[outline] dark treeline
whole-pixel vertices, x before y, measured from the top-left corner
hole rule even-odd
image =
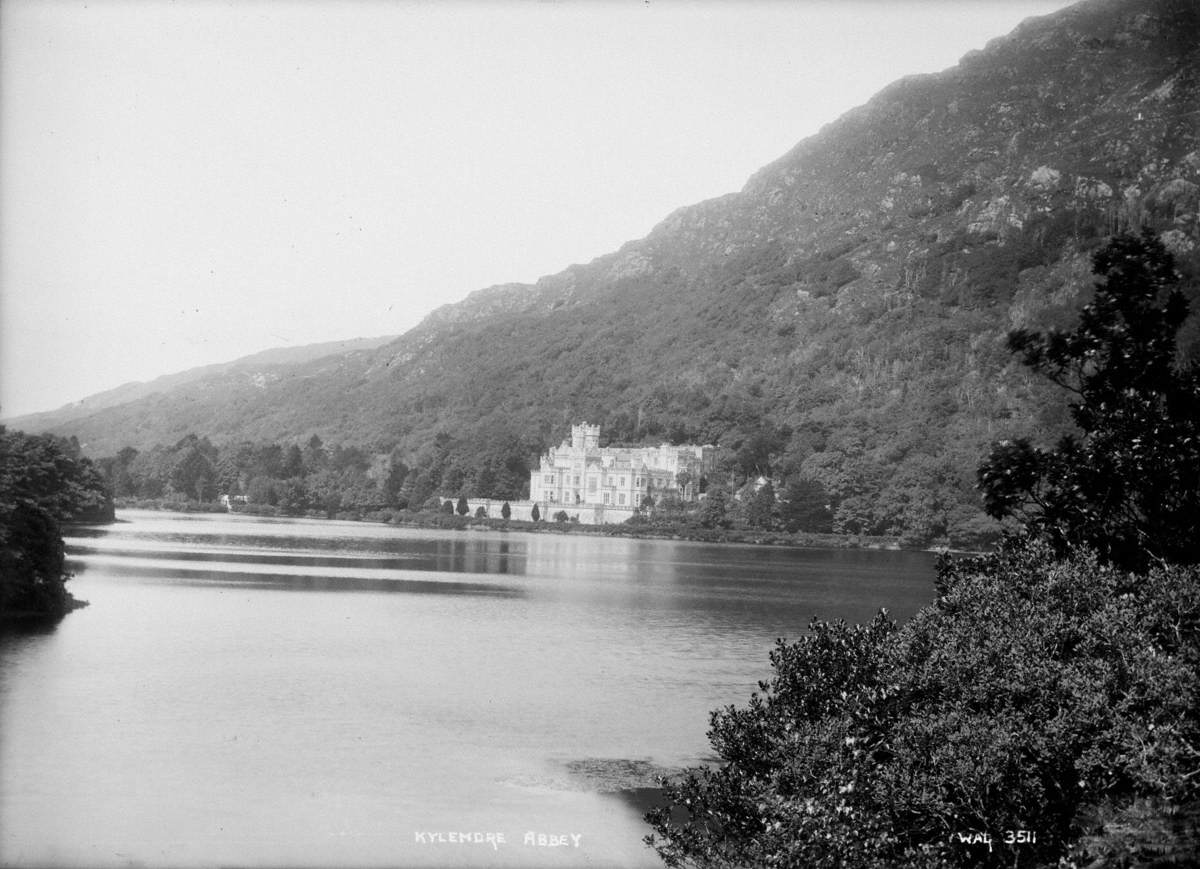
[[[174,444],[140,451],[130,447],[96,462],[113,495],[124,503],[152,502],[181,509],[213,508],[227,495],[234,510],[281,515],[368,516],[385,511],[444,511],[445,499],[484,498],[507,501],[527,499],[530,468],[544,446],[532,440],[513,437],[479,441],[440,434],[407,463],[397,450],[376,453],[355,446],[327,445],[315,434],[302,443],[245,443],[216,445],[206,437],[191,434]],[[796,473],[778,483],[761,474],[771,470],[764,457],[772,442],[766,433],[723,455],[713,476],[698,482],[705,499],[687,504],[671,492],[651,493],[632,522],[674,533],[738,530],[827,534],[835,532],[833,497],[820,482]],[[556,515],[548,511],[543,520],[554,521]]]
[[[538,448],[517,438],[503,438],[474,446],[442,433],[407,463],[397,451],[375,452],[354,446],[324,444],[316,434],[301,443],[242,443],[215,445],[206,437],[191,434],[172,445],[161,445],[141,452],[129,446],[97,462],[115,497],[122,500],[151,500],[178,506],[214,504],[224,496],[252,510],[283,515],[324,514],[361,514],[387,509],[439,509],[440,493],[513,500],[523,498],[527,492],[530,460]]]
[[[113,520],[113,504],[102,477],[90,460],[81,456],[78,441],[45,435],[28,435],[22,432],[8,432],[0,425],[0,620],[22,617],[51,618],[63,615],[75,603],[64,586],[67,579],[62,526],[72,522],[101,522]]]

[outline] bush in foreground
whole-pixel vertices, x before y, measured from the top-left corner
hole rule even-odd
[[[1195,811],[1200,779],[1200,573],[1195,567],[1158,568],[1143,576],[1121,572],[1082,552],[1058,562],[1046,543],[1014,543],[994,555],[939,564],[939,599],[902,627],[882,613],[865,627],[814,621],[809,635],[793,643],[780,642],[770,658],[775,674],[744,707],[715,711],[709,736],[724,765],[695,771],[665,786],[668,806],[647,816],[656,833],[646,839],[670,866],[947,866],[1056,865],[1061,857],[1083,865],[1102,857],[1117,865],[1192,855],[1199,844]],[[1005,843],[1025,831],[1037,841]]]

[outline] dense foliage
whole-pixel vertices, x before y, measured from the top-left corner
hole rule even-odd
[[[1200,377],[1178,350],[1177,335],[1189,315],[1171,259],[1154,236],[1117,237],[1093,257],[1101,282],[1071,331],[1013,332],[1010,344],[1026,364],[1071,392],[1070,413],[1083,436],[1063,438],[1052,452],[1021,441],[999,445],[979,473],[989,511],[1000,517],[1023,513],[1025,534],[1010,537],[994,555],[939,562],[936,602],[900,627],[883,613],[865,627],[814,621],[808,635],[791,644],[781,640],[770,658],[775,674],[745,706],[714,712],[709,737],[724,765],[692,772],[665,787],[668,805],[648,816],[657,834],[647,838],[669,865],[829,867],[1067,865],[1169,865],[1200,857],[1200,566]]]
[[[653,844],[669,865],[834,867],[1054,865],[1065,854],[1082,863],[1101,856],[1195,856],[1200,848],[1196,809],[1200,786],[1200,570],[1181,567],[1157,568],[1145,575],[1127,574],[1082,551],[1062,561],[1047,544],[1017,544],[985,558],[941,562],[937,602],[900,628],[883,613],[866,627],[814,621],[808,635],[793,643],[781,641],[771,657],[774,675],[745,707],[714,712],[710,737],[725,765],[691,773],[666,787],[670,807],[652,814]],[[1024,829],[1037,841],[1005,844]]]
[[[0,618],[61,615],[73,602],[64,585],[67,580],[61,526],[66,521],[103,521],[112,520],[112,503],[101,477],[89,459],[80,456],[77,444],[47,436],[33,436],[0,428]]]
[[[1029,530],[1048,537],[1060,547],[1083,543],[1126,567],[1143,567],[1149,559],[1191,564],[1200,561],[1200,365],[1179,359],[1177,334],[1188,318],[1188,303],[1179,288],[1173,259],[1154,235],[1118,237],[1094,256],[1094,271],[1101,277],[1094,300],[1084,308],[1074,329],[1039,333],[1021,329],[1010,334],[1009,345],[1027,365],[1070,392],[1069,410],[1082,436],[1065,435],[1054,449],[1036,448],[1026,438],[1000,443],[979,472],[988,512],[996,517],[1019,516]]]
[[[530,447],[518,438],[497,438],[480,447],[442,434],[417,453],[418,464],[410,468],[396,451],[377,453],[354,446],[327,446],[315,434],[302,443],[245,442],[216,446],[206,437],[190,434],[170,446],[156,446],[143,452],[129,446],[97,463],[119,499],[154,500],[183,507],[190,503],[210,504],[226,494],[236,503],[283,515],[357,513],[384,508],[440,508],[439,493],[496,498],[520,498],[528,487]]]
[[[527,496],[530,464],[537,460],[529,441],[518,438],[496,439],[481,445],[443,434],[417,453],[422,464],[411,467],[399,458],[399,452],[373,453],[357,447],[327,445],[314,435],[304,445],[271,443],[216,446],[206,437],[189,435],[170,447],[159,446],[143,452],[130,447],[97,463],[114,494],[126,504],[168,506],[174,509],[218,509],[217,499],[229,496],[231,509],[279,515],[390,516],[407,522],[420,519],[397,511],[438,511],[465,516],[469,511],[466,498],[519,499]],[[833,529],[830,496],[821,484],[798,477],[779,494],[765,477],[733,490],[730,481],[738,479],[737,466],[744,458],[728,454],[713,477],[696,481],[707,496],[703,502],[684,502],[668,490],[647,495],[634,522],[639,532],[711,538],[714,530],[748,533],[770,532],[777,538],[798,533],[830,534]],[[501,509],[499,518],[510,519],[512,509]],[[441,500],[454,495],[453,503]]]

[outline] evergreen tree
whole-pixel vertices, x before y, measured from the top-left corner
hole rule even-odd
[[[460,496],[457,502],[456,511],[459,516],[466,516],[470,511],[469,505],[465,495],[460,495]]]
[[[702,525],[707,528],[728,527],[729,523],[727,516],[727,495],[724,489],[718,486],[713,486],[709,488],[700,510],[700,520]]]
[[[1037,448],[1024,439],[998,443],[978,472],[986,509],[994,518],[1016,517],[1034,534],[1045,536],[1061,548],[1084,543],[1120,566],[1140,569],[1155,561],[1194,563],[1200,560],[1200,368],[1179,362],[1176,337],[1189,312],[1171,256],[1154,236],[1117,236],[1093,257],[1094,271],[1100,278],[1094,300],[1084,308],[1074,330],[1039,333],[1019,329],[1009,334],[1009,345],[1024,363],[1071,393],[1070,413],[1081,435],[1063,437],[1054,449]]]
[[[501,515],[504,520],[510,519],[511,515],[511,508],[509,502],[505,501],[502,506],[501,511]]]
[[[538,505],[534,504],[531,511],[531,521],[536,522],[540,521],[540,511]]]

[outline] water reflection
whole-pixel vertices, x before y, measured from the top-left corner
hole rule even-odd
[[[362,591],[421,594],[469,594],[505,597],[522,597],[526,591],[517,587],[493,583],[414,579],[399,576],[373,577],[353,574],[335,576],[328,573],[276,573],[252,569],[249,564],[240,570],[237,565],[222,564],[220,571],[172,567],[167,563],[148,564],[121,564],[118,569],[112,570],[94,560],[68,561],[68,568],[76,573],[104,574],[108,572],[125,581],[144,581],[151,584],[161,584],[165,579],[174,585],[332,592],[345,591]]]
[[[711,754],[706,734],[711,709],[745,701],[768,671],[767,654],[777,636],[797,636],[812,615],[862,621],[884,605],[903,619],[932,597],[932,559],[913,553],[836,553],[553,534],[425,531],[350,523],[121,513],[128,523],[71,532],[72,593],[91,602],[50,633],[0,639],[0,863],[198,865],[530,865],[536,855],[516,850],[492,859],[480,852],[422,850],[412,843],[414,829],[504,830],[518,842],[526,829],[584,833],[579,854],[545,857],[551,865],[658,865],[640,843],[646,831],[637,810],[598,793],[614,786],[637,786],[646,770],[694,764]]]
[[[883,608],[902,621],[930,600],[927,594],[934,559],[928,553],[813,550],[743,545],[719,545],[674,541],[584,537],[568,538],[546,535],[527,540],[526,575],[550,580],[537,588],[540,594],[586,598],[593,602],[626,608],[647,623],[665,627],[679,622],[716,631],[745,628],[756,632],[768,627],[777,636],[797,637],[813,617],[865,622]]]
[[[353,523],[304,524],[300,530],[316,533],[297,534],[297,526],[275,526],[268,535],[259,523],[247,523],[244,518],[209,521],[199,529],[154,518],[144,523],[123,523],[107,527],[74,529],[67,540],[69,554],[82,564],[146,561],[203,562],[214,564],[234,562],[244,565],[285,566],[299,570],[417,571],[462,574],[524,574],[526,561],[524,543],[510,541],[505,535],[422,532]]]
[[[411,529],[357,523],[308,520],[261,520],[242,516],[184,517],[129,511],[132,521],[101,528],[79,529],[68,539],[68,552],[77,570],[135,579],[298,590],[474,594],[513,598],[527,596],[583,607],[619,608],[640,630],[768,631],[778,636],[798,636],[813,617],[867,621],[883,606],[903,620],[925,602],[933,558],[925,553],[806,550],[598,536]],[[920,594],[911,593],[915,578]]]
[[[251,540],[242,540],[240,547],[229,541],[210,543],[203,541],[130,541],[117,538],[84,542],[72,541],[69,547],[70,554],[81,561],[108,559],[168,559],[179,562],[199,562],[220,563],[236,559],[239,563],[261,565],[283,564],[313,568],[359,568],[380,570],[393,569],[459,573],[519,573],[523,563],[512,558],[508,542],[487,541],[483,547],[476,542],[447,540],[419,541],[404,552],[355,551],[350,547],[317,551],[299,545],[288,547],[262,547]]]

